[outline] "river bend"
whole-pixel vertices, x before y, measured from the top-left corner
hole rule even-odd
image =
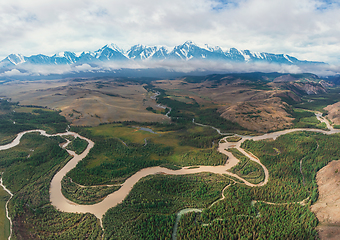
[[[267,139],[275,139],[280,136],[291,132],[304,131],[319,132],[325,134],[329,134],[340,133],[340,130],[331,128],[327,131],[316,129],[291,129],[275,132],[253,137],[244,137],[238,142],[227,142],[225,136],[219,143],[218,151],[228,156],[228,159],[225,165],[221,166],[200,166],[196,168],[184,167],[179,170],[172,170],[161,167],[152,167],[143,169],[135,173],[124,182],[119,190],[109,195],[101,202],[91,205],[83,205],[77,204],[65,198],[61,191],[61,180],[66,174],[68,172],[76,166],[79,161],[86,157],[90,150],[94,146],[94,142],[73,132],[68,132],[51,135],[42,130],[32,130],[19,133],[12,143],[6,145],[0,146],[0,150],[5,150],[13,147],[19,144],[22,136],[27,133],[36,132],[40,132],[41,135],[49,137],[56,136],[73,135],[74,137],[78,137],[87,141],[88,145],[84,152],[79,155],[72,151],[68,150],[66,151],[74,157],[52,178],[50,189],[50,198],[51,204],[61,211],[75,213],[91,213],[101,220],[106,211],[111,208],[122,202],[129,193],[135,184],[142,178],[149,175],[163,173],[165,174],[178,175],[192,174],[204,172],[208,172],[218,174],[227,174],[243,181],[247,185],[252,187],[266,185],[269,179],[269,174],[267,168],[262,164],[258,158],[251,154],[250,154],[240,147],[243,142],[247,140],[253,140],[255,141]],[[225,149],[231,148],[232,147],[237,149],[252,160],[261,165],[264,171],[265,177],[264,181],[258,184],[253,184],[228,171],[240,161]],[[318,120],[327,121],[319,115]],[[68,143],[61,147],[65,148]]]

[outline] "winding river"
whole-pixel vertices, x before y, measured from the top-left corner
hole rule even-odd
[[[267,139],[275,139],[280,136],[288,133],[300,131],[306,131],[319,132],[325,134],[329,134],[340,133],[340,130],[333,129],[322,115],[317,113],[317,118],[321,121],[326,123],[329,129],[328,131],[317,129],[291,129],[275,132],[253,137],[247,136],[243,136],[239,142],[227,142],[225,137],[219,141],[218,151],[228,156],[228,159],[225,165],[221,166],[200,166],[196,168],[184,167],[179,170],[172,170],[161,167],[152,167],[143,169],[137,172],[126,180],[121,186],[119,190],[109,195],[101,202],[91,205],[83,205],[77,204],[65,198],[61,191],[61,180],[66,174],[68,172],[76,166],[79,161],[86,157],[90,150],[94,146],[94,142],[73,132],[68,132],[51,135],[42,130],[32,130],[19,133],[12,143],[6,145],[0,146],[0,150],[5,150],[13,147],[19,144],[22,136],[27,133],[37,132],[46,137],[70,135],[86,140],[88,145],[85,151],[79,155],[72,151],[68,150],[66,151],[74,157],[52,178],[50,189],[50,198],[51,204],[61,211],[75,213],[91,213],[101,220],[106,211],[111,208],[122,202],[129,193],[135,184],[142,178],[149,175],[162,173],[174,175],[179,175],[192,174],[204,172],[208,172],[218,174],[227,174],[243,181],[247,185],[252,187],[266,185],[269,179],[269,174],[267,168],[261,163],[259,159],[252,154],[247,152],[239,146],[246,140],[253,140],[255,141]],[[253,161],[261,165],[264,171],[265,177],[264,181],[258,184],[253,184],[228,171],[240,161],[229,152],[225,150],[229,148],[236,148]],[[69,141],[61,147],[65,148]],[[8,217],[8,211],[6,208],[7,215]]]

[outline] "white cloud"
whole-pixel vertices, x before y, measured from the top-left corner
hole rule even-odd
[[[286,53],[302,59],[339,63],[340,47],[340,8],[336,1],[306,0],[244,0],[236,1],[226,0],[222,1],[210,0],[174,0],[170,1],[160,0],[117,0],[113,1],[105,0],[62,0],[56,1],[34,0],[12,0],[0,2],[0,41],[2,45],[0,56],[4,57],[11,53],[20,53],[27,55],[40,53],[52,55],[57,52],[68,50],[72,51],[95,50],[110,42],[113,42],[124,49],[138,43],[149,45],[157,44],[171,46],[177,45],[187,40],[192,40],[199,44],[207,43],[213,45],[218,45],[225,49],[231,47],[277,53]]]
[[[340,73],[340,65],[299,65],[301,66],[280,64],[255,62],[253,63],[230,63],[215,61],[208,61],[193,60],[189,61],[134,61],[122,63],[114,62],[103,62],[98,65],[94,65],[92,66],[88,64],[76,65],[25,65],[21,67],[20,71],[16,69],[13,69],[0,74],[0,77],[29,76],[46,76],[52,74],[64,74],[84,72],[114,72],[118,69],[145,69],[154,68],[165,69],[172,72],[177,72],[189,74],[193,72],[200,72],[209,74],[213,71],[220,73],[241,72],[268,72],[291,73],[303,73],[308,72],[316,74],[320,76],[328,76],[338,74]]]
[[[24,75],[27,75],[27,73],[23,73],[16,69],[13,69],[9,71],[5,71],[5,72],[0,74],[0,76],[5,77],[15,76],[22,75],[20,76]]]
[[[75,71],[91,71],[97,69],[92,67],[88,64],[81,64],[83,65],[74,66]]]

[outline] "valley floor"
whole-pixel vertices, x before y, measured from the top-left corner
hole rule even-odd
[[[20,144],[20,138],[26,133],[38,131],[43,135],[49,137],[70,135],[87,141],[89,146],[79,155],[70,150],[67,150],[69,154],[74,156],[52,179],[50,190],[50,197],[52,205],[61,211],[66,212],[84,212],[82,213],[90,212],[102,220],[103,216],[107,210],[114,207],[125,199],[133,187],[140,179],[149,175],[157,174],[178,175],[195,174],[205,172],[209,172],[222,175],[230,176],[245,185],[251,187],[257,187],[266,185],[268,183],[270,174],[266,166],[262,164],[260,160],[251,153],[240,147],[247,140],[257,141],[269,139],[275,139],[281,136],[294,132],[306,131],[311,132],[319,132],[327,135],[340,133],[340,130],[335,130],[330,127],[329,131],[325,131],[316,129],[292,129],[261,135],[263,136],[247,137],[242,136],[241,140],[237,142],[228,142],[228,137],[221,139],[218,150],[229,157],[225,166],[207,166],[185,167],[179,170],[172,170],[160,167],[155,167],[143,169],[127,179],[126,179],[119,190],[107,196],[102,202],[92,205],[81,205],[71,202],[62,195],[61,188],[61,181],[68,171],[74,168],[78,162],[87,156],[94,144],[91,140],[72,132],[67,132],[62,134],[48,135],[45,131],[39,130],[34,130],[19,134],[17,138],[10,144],[1,146],[1,149],[8,149]],[[236,166],[240,160],[226,150],[230,148],[236,149],[248,158],[261,166],[264,172],[264,180],[258,184],[254,184],[239,176],[228,171]],[[321,219],[318,213],[318,203],[312,207],[317,213],[318,218]],[[227,189],[223,187],[222,198],[215,203],[219,202],[225,198],[223,192]],[[326,121],[322,116],[318,115],[319,121]],[[260,201],[270,205],[275,203]],[[321,188],[320,190],[321,196],[324,194]],[[299,204],[306,204],[304,200]],[[62,146],[66,147],[69,142]],[[324,201],[321,197],[320,200],[320,202]],[[286,203],[277,203],[281,205]],[[331,167],[332,171],[335,169]]]

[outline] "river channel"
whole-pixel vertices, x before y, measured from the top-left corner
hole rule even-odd
[[[65,198],[61,191],[61,180],[66,174],[68,172],[76,166],[79,161],[86,157],[90,150],[94,146],[94,142],[73,132],[67,132],[54,135],[45,134],[47,133],[42,130],[33,130],[20,133],[12,143],[6,145],[0,146],[0,150],[5,150],[13,147],[19,144],[22,136],[27,133],[36,132],[48,137],[53,136],[73,135],[87,141],[88,145],[85,151],[79,155],[72,151],[67,150],[73,157],[52,179],[50,187],[50,198],[51,204],[61,211],[75,213],[91,213],[101,220],[106,211],[111,208],[122,202],[129,193],[135,184],[142,178],[149,175],[164,173],[164,174],[179,175],[192,174],[204,172],[208,172],[218,174],[226,174],[242,180],[247,186],[263,186],[268,182],[269,176],[267,168],[261,163],[259,159],[245,151],[239,146],[246,140],[252,140],[256,141],[266,139],[275,139],[280,136],[289,133],[299,131],[304,131],[319,132],[325,134],[329,134],[340,133],[340,131],[329,127],[329,131],[326,131],[318,129],[292,129],[275,132],[253,137],[244,137],[238,142],[226,142],[226,137],[220,140],[219,144],[218,151],[228,156],[228,159],[225,165],[221,166],[199,166],[196,168],[184,167],[178,170],[172,170],[161,167],[152,167],[143,169],[137,172],[126,180],[121,186],[119,190],[109,195],[101,202],[91,205],[83,205],[77,204]],[[264,181],[258,184],[253,184],[248,182],[237,175],[230,172],[228,170],[235,166],[240,161],[229,152],[225,150],[229,148],[236,148],[253,161],[254,161],[261,165],[264,171],[265,175]],[[317,116],[320,121],[326,121],[323,117]],[[66,144],[62,147],[66,148]]]

